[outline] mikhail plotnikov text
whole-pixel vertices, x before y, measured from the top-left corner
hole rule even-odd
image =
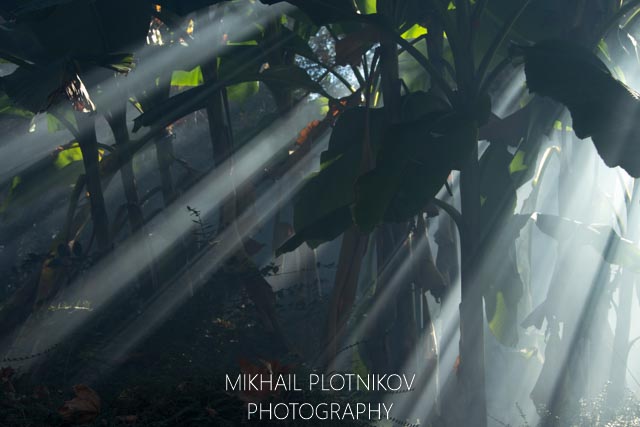
[[[314,391],[330,392],[353,391],[394,392],[411,390],[415,379],[415,375],[395,374],[377,374],[363,375],[342,373],[327,374],[311,374],[301,382],[296,374],[240,374],[234,377],[226,375],[225,389],[230,392],[259,392],[270,391],[275,393],[291,391]],[[351,420],[366,419],[370,420],[389,419],[393,403],[362,403],[326,402],[318,403],[296,402],[249,402],[247,406],[247,418],[257,420]]]

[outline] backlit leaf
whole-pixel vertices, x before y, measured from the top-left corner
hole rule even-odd
[[[527,84],[531,92],[550,97],[566,106],[570,111],[576,136],[582,139],[591,137],[600,156],[609,167],[620,166],[634,177],[640,177],[640,146],[637,142],[640,136],[637,124],[637,117],[640,106],[640,94],[613,77],[603,62],[589,50],[579,45],[569,42],[557,40],[547,40],[530,47],[519,47],[524,57]]]

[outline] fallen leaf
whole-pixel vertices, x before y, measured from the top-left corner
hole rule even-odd
[[[60,415],[65,421],[77,424],[84,424],[92,422],[97,417],[100,412],[101,406],[101,402],[100,398],[96,392],[85,384],[80,384],[73,387],[76,397],[64,403],[64,404],[58,411]]]

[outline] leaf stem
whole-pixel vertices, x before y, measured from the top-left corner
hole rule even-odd
[[[500,31],[496,36],[487,52],[484,56],[478,69],[476,78],[476,82],[481,82],[486,74],[489,67],[497,52],[506,38],[506,37],[517,20],[524,11],[531,1],[532,0],[524,0],[522,4],[517,8],[504,24]]]

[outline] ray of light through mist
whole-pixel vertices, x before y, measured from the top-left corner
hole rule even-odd
[[[64,299],[69,301],[90,300],[95,307],[99,308],[109,301],[124,287],[132,284],[138,275],[148,267],[150,261],[147,250],[150,244],[152,253],[158,258],[186,233],[190,232],[192,223],[185,206],[202,207],[202,213],[205,217],[221,206],[222,202],[234,191],[234,181],[236,186],[261,173],[270,160],[291,144],[293,136],[308,123],[308,117],[318,111],[314,104],[305,104],[294,109],[288,116],[278,120],[245,145],[230,159],[211,172],[176,201],[155,217],[139,232],[132,236],[72,284],[65,293]],[[80,326],[84,320],[70,318],[66,326],[48,334],[46,339],[53,344],[61,340]],[[227,174],[231,166],[233,170],[233,183]],[[36,324],[32,333],[38,334]]]
[[[240,248],[241,240],[248,237],[273,216],[279,207],[273,200],[279,197],[285,204],[294,195],[303,183],[302,178],[317,168],[315,163],[320,152],[326,148],[326,138],[323,143],[318,142],[298,163],[283,175],[282,180],[287,183],[285,190],[273,183],[256,201],[255,212],[244,212],[239,218],[216,237],[217,244],[199,255],[198,259],[184,268],[178,274],[162,292],[147,308],[116,337],[112,339],[102,353],[107,360],[117,360],[130,351],[137,344],[159,327],[202,286],[206,284],[211,275],[236,251]],[[104,369],[101,374],[105,375]]]

